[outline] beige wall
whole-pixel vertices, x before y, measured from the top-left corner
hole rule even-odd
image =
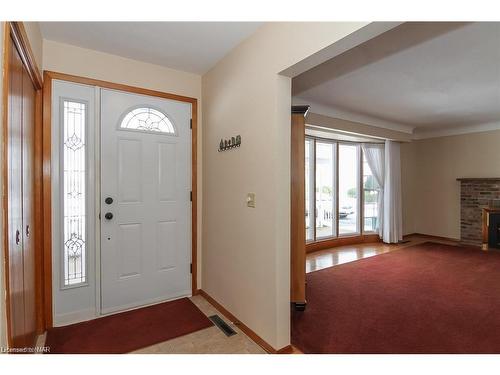
[[[48,70],[98,79],[172,93],[193,97],[201,100],[201,76],[196,74],[181,71],[105,53],[47,40],[43,40],[43,69]]]
[[[38,22],[23,22],[24,27],[33,53],[35,58],[35,60],[39,69],[42,69],[43,57],[43,41],[41,33]]]
[[[487,132],[443,137],[414,141],[411,145],[406,144],[402,146],[403,192],[403,205],[406,233],[415,232],[445,237],[460,238],[460,185],[455,179],[461,177],[500,177],[500,153],[498,152],[500,143],[500,130]]]
[[[416,151],[415,142],[401,143],[401,180],[402,200],[403,234],[405,235],[417,232],[416,225],[417,220],[415,212],[416,212],[417,203],[415,197],[417,197],[417,181],[418,183],[416,167]]]
[[[202,138],[203,128],[201,112],[201,76],[164,67],[125,58],[92,50],[77,47],[52,41],[43,40],[43,70],[53,71],[108,81],[187,96],[198,99],[198,214],[198,287],[201,287],[202,257],[201,251],[202,215],[202,189],[203,185],[202,174]]]
[[[203,256],[203,289],[275,348],[282,348],[290,343],[289,269],[290,183],[290,126],[291,80],[278,73],[362,27],[365,23],[273,23],[265,25],[221,60],[213,69],[203,76],[204,159]],[[220,139],[238,135],[242,136],[242,148],[219,153],[217,149]],[[245,198],[248,192],[256,192],[256,208],[246,208]]]

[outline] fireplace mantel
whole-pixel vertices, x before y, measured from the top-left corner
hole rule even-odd
[[[500,181],[500,177],[463,177],[461,178],[457,178],[457,181],[462,181],[466,182],[473,181],[484,181],[489,182],[496,181]]]

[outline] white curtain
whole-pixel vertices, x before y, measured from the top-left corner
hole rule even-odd
[[[379,236],[383,238],[384,206],[384,192],[385,164],[384,145],[382,144],[364,143],[366,144],[362,144],[363,153],[375,179],[379,187],[378,202],[378,211],[377,215],[378,229]]]
[[[384,194],[383,234],[382,238],[385,243],[395,243],[402,240],[402,226],[401,181],[400,143],[386,140],[385,145],[385,163]]]

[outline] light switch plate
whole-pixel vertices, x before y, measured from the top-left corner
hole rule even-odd
[[[247,203],[247,207],[255,208],[256,206],[255,197],[255,193],[247,193],[247,200],[246,198]]]

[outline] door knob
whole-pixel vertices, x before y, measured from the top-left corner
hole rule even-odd
[[[113,218],[113,214],[111,212],[107,212],[105,215],[105,217],[107,220],[111,220]]]
[[[108,205],[113,203],[113,199],[110,197],[108,197],[105,199],[105,203],[108,204]]]

